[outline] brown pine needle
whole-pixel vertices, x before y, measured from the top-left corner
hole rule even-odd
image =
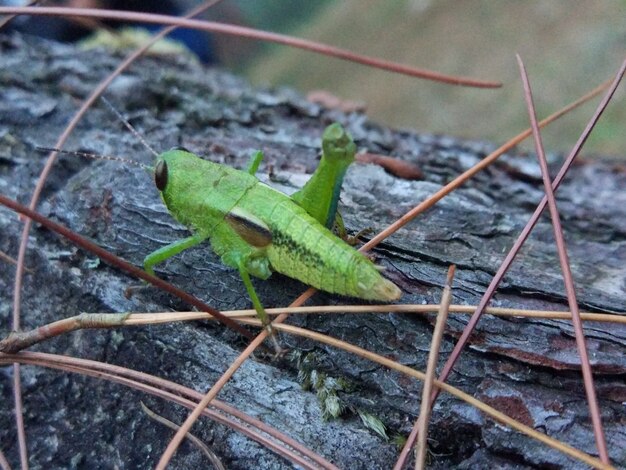
[[[268,308],[266,312],[270,315],[291,314],[332,314],[343,313],[347,314],[372,313],[392,313],[425,314],[438,312],[439,304],[403,304],[399,305],[385,304],[378,305],[344,305]],[[161,312],[163,313],[130,314],[124,325],[169,322],[208,319],[214,319],[204,312]],[[503,317],[510,317],[571,320],[571,312],[565,311],[529,310],[512,308],[490,307],[485,310],[487,314]],[[586,312],[581,312],[581,318],[585,321],[591,321],[626,324],[626,316],[613,314]],[[244,309],[242,310],[222,311],[223,315],[233,319],[257,316],[254,309]],[[476,307],[469,305],[450,305],[450,313],[466,315],[473,313]]]
[[[0,260],[13,265],[17,265],[17,260],[16,260],[2,251],[0,251]],[[24,270],[32,275],[34,272],[31,268],[25,267]]]
[[[11,470],[11,467],[2,450],[0,450],[0,468],[3,470]]]
[[[448,317],[448,313],[452,295],[452,283],[454,275],[455,267],[453,264],[449,269],[445,286],[443,292],[435,327],[433,334],[421,399],[420,411],[418,420],[415,424],[414,428],[418,434],[418,438],[415,449],[416,454],[415,461],[415,466],[416,470],[423,470],[425,466],[427,443],[428,426],[430,418],[430,398],[436,373],[436,370],[441,342]]]
[[[532,133],[532,129],[528,128],[509,140],[478,163],[460,175],[440,189],[434,194],[424,201],[416,206],[361,247],[359,251],[368,251],[390,236],[415,218],[420,214],[433,206],[439,201],[452,192],[461,186],[478,173],[493,163],[502,155],[529,137]],[[582,97],[543,119],[539,124],[541,129],[586,102],[608,88],[613,80],[608,80],[603,83]]]
[[[186,437],[197,447],[201,450],[210,461],[215,469],[220,470],[226,470],[217,455],[200,439],[191,433],[187,433]],[[177,432],[180,426],[173,422],[156,413],[149,408],[141,401],[140,404],[145,414],[153,420]]]
[[[592,372],[585,338],[579,312],[577,299],[561,223],[544,149],[537,121],[530,83],[524,64],[518,53],[517,59],[523,84],[525,98],[534,138],[537,155],[539,162],[553,228],[558,255],[565,286],[568,302],[572,315],[577,347],[581,362],[584,385],[590,412],[598,452],[602,461],[606,464],[610,464],[603,426],[601,420],[601,414],[597,400]]]
[[[507,416],[503,413],[489,406],[470,395],[444,382],[433,380],[434,386],[458,398],[475,407],[493,419],[534,439],[541,442],[558,451],[596,468],[607,469],[613,468],[586,453],[548,436]],[[420,380],[425,380],[425,374],[380,355],[343,341],[320,333],[291,325],[272,323],[275,329],[303,337],[338,348],[361,357]],[[250,319],[245,322],[251,325],[262,326],[260,321],[256,319]],[[260,333],[264,334],[265,330]]]
[[[70,372],[92,377],[129,387],[190,409],[202,398],[202,394],[179,384],[131,369],[91,360],[52,354],[23,352],[15,355],[0,355],[0,365],[10,364],[14,362]],[[277,430],[223,402],[215,400],[210,408],[203,411],[204,415],[239,432],[290,461],[296,466],[309,470],[322,468],[330,470],[339,470],[328,461],[293,439]]]
[[[0,7],[0,14],[21,14],[105,19],[152,24],[176,26],[219,34],[230,35],[285,45],[325,55],[404,75],[454,85],[481,88],[498,88],[502,86],[500,82],[481,80],[458,76],[454,76],[354,53],[344,49],[304,39],[242,26],[209,21],[191,19],[159,14],[102,9],[84,8],[48,7]]]
[[[28,331],[13,332],[6,338],[0,341],[0,352],[14,353],[51,338],[81,329],[100,329],[127,326],[136,326],[202,320],[212,321],[216,319],[206,312],[182,311],[180,312],[134,313],[115,314],[111,313],[86,313],[56,321]],[[439,307],[435,304],[396,305],[383,304],[379,305],[317,306],[301,307],[290,307],[266,309],[267,315],[304,314],[360,314],[383,313],[426,314],[437,312]],[[487,314],[503,317],[531,318],[557,320],[571,320],[571,313],[539,310],[523,310],[519,309],[490,307],[486,310]],[[586,322],[596,322],[626,324],[626,316],[586,312],[580,312],[581,319]],[[253,308],[243,310],[223,311],[222,315],[234,320],[245,320],[256,317],[256,312]],[[468,315],[475,311],[475,306],[450,305],[449,312],[453,314]]]

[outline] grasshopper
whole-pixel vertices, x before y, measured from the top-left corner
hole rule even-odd
[[[356,153],[356,147],[351,137],[338,123],[326,127],[322,141],[323,154],[319,166],[303,188],[290,197],[259,181],[255,174],[263,157],[261,151],[254,154],[246,172],[205,160],[184,149],[178,148],[159,154],[154,169],[154,181],[164,203],[173,217],[193,231],[191,236],[174,242],[151,253],[144,259],[144,270],[154,275],[154,266],[175,255],[208,239],[215,253],[219,255],[223,263],[238,270],[260,320],[270,330],[270,322],[250,280],[250,275],[265,280],[275,271],[327,292],[369,300],[392,301],[400,299],[401,291],[395,284],[381,275],[380,270],[373,262],[330,231],[335,222],[341,222],[337,208],[343,178]]]

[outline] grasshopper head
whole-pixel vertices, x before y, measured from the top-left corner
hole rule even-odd
[[[184,225],[197,227],[197,220],[192,216],[196,213],[190,209],[191,201],[195,201],[194,197],[198,187],[198,162],[202,162],[200,158],[187,150],[180,148],[176,148],[159,154],[154,167],[154,182],[164,203],[173,217]]]
[[[322,139],[322,146],[324,154],[327,158],[342,160],[346,160],[347,163],[351,163],[354,159],[354,156],[356,152],[356,146],[350,134],[338,123],[333,123],[325,129]]]
[[[154,181],[157,188],[160,192],[164,192],[168,185],[170,174],[170,170],[169,166],[173,164],[175,160],[183,158],[187,155],[194,155],[192,153],[183,147],[177,147],[169,151],[163,153],[158,156],[156,164],[154,168]]]
[[[159,159],[155,165],[154,174],[154,179],[156,187],[160,192],[164,191],[167,185],[168,177],[168,167],[165,159]]]

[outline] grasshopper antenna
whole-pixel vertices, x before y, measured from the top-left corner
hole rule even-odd
[[[100,98],[106,105],[126,127],[143,145],[147,149],[156,157],[158,158],[159,154],[150,146],[146,140],[130,123],[105,97],[101,96]]]
[[[104,160],[115,161],[132,165],[137,166],[143,169],[149,170],[152,168],[148,166],[136,161],[120,157],[115,156],[103,155],[93,153],[76,151],[71,151],[54,148],[44,147],[40,146],[36,146],[35,149],[39,151],[46,152],[55,152],[63,154],[71,155],[96,160]]]

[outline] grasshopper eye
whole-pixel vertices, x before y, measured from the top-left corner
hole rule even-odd
[[[168,170],[167,163],[163,160],[159,160],[156,165],[154,175],[155,185],[159,191],[163,191],[167,185],[168,177]]]

